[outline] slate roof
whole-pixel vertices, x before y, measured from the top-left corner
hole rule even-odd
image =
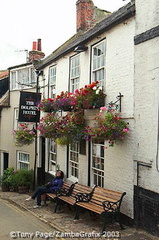
[[[78,32],[62,45],[53,52],[47,57],[41,61],[39,65],[39,69],[42,69],[58,59],[64,56],[75,49],[75,47],[79,45],[80,44],[85,44],[91,40],[92,39],[104,32],[109,30],[118,24],[131,17],[135,15],[135,4],[133,0],[132,1],[125,5],[125,6],[114,12],[103,20],[95,25],[95,26],[86,32]]]

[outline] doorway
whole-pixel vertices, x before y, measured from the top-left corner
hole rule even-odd
[[[9,153],[3,152],[2,155],[1,168],[1,175],[3,175],[4,170],[6,170],[9,166]]]

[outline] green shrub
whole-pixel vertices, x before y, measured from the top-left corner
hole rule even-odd
[[[12,181],[13,179],[13,183],[15,187],[21,186],[25,186],[29,189],[32,188],[33,182],[33,170],[32,170],[21,169],[17,171],[14,175]]]
[[[11,168],[6,168],[8,169],[4,170],[3,175],[0,179],[0,182],[1,186],[5,186],[4,185],[8,187],[12,185],[12,181],[14,174],[14,168],[13,167],[9,167]]]

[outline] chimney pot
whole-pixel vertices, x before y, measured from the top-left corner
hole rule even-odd
[[[37,50],[37,42],[33,42],[32,50],[34,51]]]
[[[38,39],[37,42],[37,50],[39,51],[43,50],[41,48],[41,39]]]

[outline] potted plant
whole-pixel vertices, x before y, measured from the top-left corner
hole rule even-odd
[[[78,111],[76,112],[72,112],[63,117],[57,126],[57,137],[56,142],[61,145],[67,145],[75,141],[79,141],[83,138],[84,134],[85,124],[83,113],[83,111]]]
[[[11,168],[6,168],[8,169],[4,170],[3,175],[0,180],[2,191],[9,191],[9,189],[12,185],[12,178],[14,174],[14,169],[13,167],[9,167]]]
[[[19,169],[21,170],[18,170],[14,176],[14,183],[17,188],[18,188],[18,192],[20,193],[24,193],[28,192],[31,188],[33,183],[33,170]]]
[[[78,111],[76,112],[70,112],[66,115],[60,118],[56,113],[52,114],[51,113],[47,114],[47,116],[41,119],[41,122],[37,128],[42,136],[48,138],[54,138],[58,144],[65,145],[67,145],[74,141],[80,141],[82,137],[84,134],[85,124],[84,120],[83,111]]]
[[[15,140],[15,144],[18,146],[28,145],[32,143],[34,141],[36,134],[34,129],[30,130],[32,129],[29,129],[27,124],[19,124],[19,128],[16,130],[12,130],[12,134],[13,134]]]
[[[59,116],[55,113],[48,113],[45,117],[41,118],[40,123],[37,128],[40,132],[40,135],[46,138],[56,138],[57,136],[57,126],[59,121],[60,123],[60,119]]]
[[[44,99],[46,98],[42,99],[38,104],[38,107],[41,111],[46,112],[54,112],[58,110],[58,107],[56,102],[55,99],[50,98]]]
[[[74,108],[76,104],[76,96],[74,94],[67,91],[65,92],[62,91],[60,95],[57,95],[56,99],[56,103],[59,109],[63,111],[72,111]]]
[[[129,132],[128,123],[124,121],[120,116],[119,118],[119,113],[113,109],[109,109],[106,107],[101,107],[100,111],[96,117],[95,118],[96,121],[94,126],[93,127],[87,126],[85,130],[86,135],[86,139],[88,140],[92,139],[96,140],[100,139],[107,140],[109,146],[114,146],[115,142],[119,141],[120,140],[124,140],[127,135]]]
[[[100,107],[105,105],[105,99],[106,95],[103,91],[102,87],[99,86],[99,82],[97,81],[90,84],[86,85],[84,85],[86,86],[80,89],[78,89],[75,91],[76,99],[77,103],[76,104],[78,108],[87,109],[99,108]]]

